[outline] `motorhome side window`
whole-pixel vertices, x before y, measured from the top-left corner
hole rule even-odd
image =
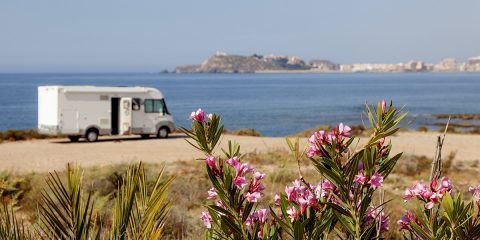
[[[133,98],[132,101],[132,109],[133,111],[137,111],[140,110],[141,103],[141,99],[139,98]]]
[[[164,111],[165,107],[164,108],[164,103],[162,100],[158,99],[146,99],[144,102],[144,107],[145,113],[162,113],[163,115]]]

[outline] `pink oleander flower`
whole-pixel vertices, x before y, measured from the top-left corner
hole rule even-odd
[[[421,227],[421,224],[419,223],[417,218],[411,210],[408,210],[406,214],[401,219],[397,221],[397,223],[399,226],[399,230],[410,230],[411,228],[411,222],[413,221],[420,225]]]
[[[246,194],[246,198],[248,202],[252,203],[254,202],[258,202],[258,199],[260,199],[262,195],[261,194],[260,192],[256,192],[250,193],[250,192]]]
[[[221,170],[217,167],[216,162],[216,158],[214,156],[210,156],[205,159],[205,163],[212,169],[216,172],[220,174],[221,172]]]
[[[350,138],[352,136],[351,129],[349,126],[345,125],[342,123],[340,123],[337,128],[338,134],[344,137],[346,137]]]
[[[217,192],[215,188],[211,188],[211,189],[207,191],[208,195],[207,199],[212,200],[216,200],[217,198],[218,193]]]
[[[363,185],[363,183],[364,185],[367,179],[365,175],[364,177],[363,171],[361,172],[355,176],[354,182],[356,182]]]
[[[383,114],[384,112],[385,114],[387,110],[386,101],[384,98],[381,102],[381,106]]]
[[[422,182],[417,183],[409,188],[405,190],[404,201],[408,201],[415,197],[419,200],[425,202],[425,209],[433,209],[434,205],[440,202],[446,192],[451,192],[452,188],[452,185],[449,179],[445,177],[438,180],[440,181],[434,180],[430,183],[430,189]]]
[[[286,212],[288,214],[288,218],[290,218],[291,222],[294,222],[298,217],[298,213],[296,207],[291,207],[287,209]]]
[[[377,146],[378,144],[378,148],[380,148],[384,145],[385,141],[385,138],[381,138],[378,142]]]
[[[365,217],[365,224],[369,225],[376,222],[380,222],[380,231],[383,232],[387,232],[389,229],[389,217],[380,209],[376,208],[372,206],[373,207],[369,207],[367,211],[367,215]]]
[[[450,180],[446,177],[443,177],[439,180],[440,184],[440,185],[433,190],[435,190],[441,194],[445,193],[446,192],[450,192],[452,189],[452,185]],[[433,181],[436,183],[436,180]]]
[[[473,194],[473,198],[474,198],[477,205],[478,206],[480,206],[480,185],[476,186],[478,187],[469,187],[468,191]]]
[[[239,177],[235,177],[234,181],[234,185],[239,189],[243,189],[244,187],[248,185],[245,177],[237,176]]]
[[[237,156],[232,158],[227,160],[227,164],[231,165],[234,169],[236,173],[236,177],[242,176],[241,177],[248,173],[254,172],[254,170],[252,166],[246,163],[240,163]]]
[[[274,202],[276,206],[279,206],[281,201],[281,199],[279,195],[277,194],[275,194],[274,198]]]
[[[405,191],[404,196],[404,202],[410,201],[413,197],[414,195],[413,191],[409,188],[408,187]]]
[[[321,156],[321,153],[319,149],[315,146],[310,146],[307,151],[306,153],[307,157],[312,158],[316,156]]]
[[[215,202],[216,206],[220,207],[224,209],[225,209],[225,206],[222,201],[219,200]]]
[[[377,172],[375,172],[370,179],[369,183],[373,189],[376,189],[382,186],[384,181],[382,176]]]
[[[190,120],[199,122],[200,123],[206,122],[205,121],[205,114],[200,107],[196,112],[192,112],[190,116]]]
[[[208,212],[202,212],[200,218],[202,222],[203,222],[206,227],[206,228],[210,229],[211,227],[211,223],[213,222],[212,218]]]
[[[285,191],[287,198],[288,201],[292,201],[296,199],[296,191],[295,187],[290,187],[286,186],[285,189]]]
[[[259,222],[262,224],[263,224],[267,221],[269,213],[270,212],[266,209],[261,209],[256,212],[258,217]]]
[[[411,226],[410,224],[410,220],[407,215],[403,215],[401,219],[397,221],[397,223],[399,226],[399,230],[410,230]]]
[[[213,113],[212,115],[211,113],[207,115],[207,118],[210,120],[214,119],[213,118]]]
[[[264,179],[265,175],[266,174],[257,171],[255,172],[254,172],[253,176],[255,181],[259,181],[263,179]]]
[[[326,197],[333,191],[334,187],[334,186],[330,181],[326,180],[322,183],[321,188],[322,186],[322,192],[321,197]]]
[[[258,215],[257,212],[252,212],[247,218],[244,224],[247,226],[253,226],[257,220],[258,219]]]
[[[307,208],[309,204],[309,201],[302,197],[298,197],[300,198],[297,198],[297,202],[300,206],[300,215],[304,215]]]

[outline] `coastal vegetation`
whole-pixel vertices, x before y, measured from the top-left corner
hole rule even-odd
[[[242,153],[240,146],[232,142],[222,151],[216,146],[224,132],[220,117],[197,111],[192,115],[192,129],[182,129],[190,137],[188,141],[205,154],[199,161],[187,160],[174,162],[165,168],[158,164],[117,165],[82,169],[69,165],[64,172],[23,174],[1,173],[0,178],[0,201],[3,207],[0,213],[0,236],[7,239],[28,239],[39,234],[58,239],[89,239],[98,236],[102,239],[145,239],[142,234],[154,234],[150,239],[162,238],[169,239],[198,239],[206,233],[207,238],[263,239],[362,238],[474,239],[480,232],[477,216],[480,199],[477,172],[479,161],[466,162],[456,158],[454,151],[443,158],[441,174],[430,181],[432,159],[422,156],[390,154],[392,147],[387,138],[398,131],[404,114],[392,105],[384,102],[374,106],[368,106],[366,112],[372,128],[358,132],[342,123],[333,127],[321,127],[311,133],[307,147],[296,140],[287,140],[290,151],[274,149],[267,152]],[[356,135],[369,132],[364,146],[356,146]],[[468,190],[472,193],[463,195]]]

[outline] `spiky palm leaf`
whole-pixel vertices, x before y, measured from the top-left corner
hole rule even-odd
[[[168,189],[172,182],[173,178],[169,178],[165,180],[162,179],[163,169],[157,177],[155,184],[150,192],[149,191],[144,168],[141,163],[130,167],[119,190],[114,210],[112,236],[113,239],[160,239],[161,232],[171,205],[166,199]]]
[[[66,172],[67,182],[65,186],[57,172],[51,173],[46,182],[49,190],[43,190],[42,194],[42,198],[39,210],[40,216],[40,232],[44,235],[52,239],[91,239],[93,204],[90,193],[86,194],[82,191],[82,176],[78,167],[73,167],[68,163]]]
[[[15,214],[14,207],[10,204],[4,204],[0,209],[0,239],[21,240],[32,239],[30,232],[23,223],[18,221]]]

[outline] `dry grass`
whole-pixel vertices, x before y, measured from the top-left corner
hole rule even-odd
[[[261,137],[262,135],[260,132],[255,129],[251,128],[241,128],[243,129],[232,130],[234,131],[225,130],[224,133],[232,135],[243,136],[248,136]]]
[[[165,231],[167,239],[202,239],[204,230],[198,217],[206,201],[206,192],[210,187],[202,161],[191,160],[189,161],[179,161],[166,166],[166,176],[174,175],[175,179],[171,187],[169,196],[174,205],[170,214]],[[396,224],[396,220],[400,218],[406,206],[402,199],[404,190],[415,182],[422,179],[427,180],[430,173],[430,167],[431,159],[419,156],[405,156],[400,159],[397,166],[386,182],[384,187],[387,199],[393,199],[387,206],[387,211],[391,219],[391,234],[387,237],[392,238],[399,237]],[[263,183],[266,187],[265,196],[260,204],[266,206],[272,204],[274,194],[283,191],[284,187],[298,177],[297,164],[290,158],[289,153],[283,150],[272,150],[266,153],[251,152],[245,155],[243,161],[250,163],[259,170],[268,174]],[[101,200],[99,205],[107,206],[111,204],[126,169],[128,165],[117,165],[108,167],[92,167],[84,170],[85,184],[89,190],[94,191]],[[21,195],[17,198],[22,217],[32,223],[35,222],[36,203],[44,183],[45,174],[30,174],[19,176],[11,176],[5,177],[3,182],[8,186],[13,185],[18,186],[17,192],[22,191]],[[443,175],[448,174],[458,190],[465,192],[469,185],[478,185],[478,162],[467,162],[456,160],[454,154],[450,154],[444,161]],[[314,170],[307,159],[302,159],[302,173],[309,182],[315,183],[320,180],[318,173]],[[162,166],[158,164],[146,164],[148,177],[155,175],[159,172]],[[109,225],[109,212],[100,211],[103,225]],[[3,199],[11,198],[13,194],[4,194]],[[102,209],[110,209],[106,207]]]
[[[28,130],[9,130],[2,132],[0,132],[0,143],[6,141],[19,141],[35,139],[41,139],[52,138],[54,137],[38,133],[36,130],[30,129],[26,129]]]

